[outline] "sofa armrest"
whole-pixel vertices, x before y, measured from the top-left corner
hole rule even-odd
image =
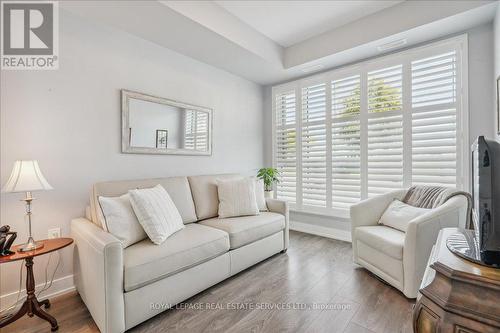
[[[79,218],[71,221],[71,233],[75,243],[74,254],[74,279],[78,291],[101,332],[106,333],[125,332],[123,285],[123,248],[119,240],[90,221],[84,218]]]
[[[284,242],[284,247],[283,251],[287,249],[289,244],[289,206],[287,201],[269,198],[266,198],[266,204],[270,212],[273,212],[281,214],[285,216]]]
[[[412,220],[408,225],[405,237],[403,256],[404,286],[404,294],[408,297],[416,297],[428,260],[431,250],[437,239],[439,232],[442,228],[457,227],[465,223],[467,211],[467,201],[466,197],[460,195],[449,199],[442,205]]]

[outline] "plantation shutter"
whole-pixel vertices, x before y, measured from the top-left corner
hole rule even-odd
[[[351,205],[359,201],[361,197],[360,154],[360,114],[361,110],[360,101],[360,76],[356,75],[345,78],[331,81],[332,105],[332,188],[332,208],[346,209]]]
[[[457,61],[456,52],[453,51],[411,62],[412,98],[412,183],[433,185],[456,186],[457,180],[457,155],[456,116],[457,108],[456,104],[457,98]]]
[[[326,83],[306,87],[302,89],[302,129],[301,133],[302,151],[302,204],[312,206],[326,207],[326,126],[325,122],[326,118]]]
[[[363,199],[412,185],[438,185],[454,187],[467,190],[468,158],[468,148],[464,142],[468,137],[467,91],[466,82],[467,74],[466,37],[457,37],[452,39],[361,63],[273,87],[274,119],[274,165],[281,173],[281,181],[277,186],[277,198],[290,201],[291,209],[311,213],[347,217],[349,207]]]
[[[368,182],[368,197],[403,187],[403,138],[402,85],[403,81],[402,72],[402,64],[368,72],[367,81],[368,90],[367,95],[368,141],[368,168],[367,172]]]
[[[292,203],[296,203],[296,187],[297,166],[296,145],[296,94],[292,91],[290,92],[282,93],[275,95],[275,122],[276,126],[275,139],[275,163],[276,167],[281,174],[280,181],[277,185],[277,198],[287,200]]]

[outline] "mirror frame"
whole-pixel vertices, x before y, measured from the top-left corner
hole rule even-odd
[[[133,91],[122,89],[121,94],[122,124],[122,131],[121,135],[122,147],[122,153],[141,154],[182,155],[205,156],[212,156],[213,120],[213,109],[180,102]],[[130,145],[129,130],[130,126],[129,117],[130,112],[129,105],[130,98],[171,106],[208,113],[208,124],[209,128],[208,143],[208,151],[200,151],[184,149],[163,149],[144,147],[134,147]]]

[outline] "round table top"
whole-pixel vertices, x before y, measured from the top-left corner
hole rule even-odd
[[[0,264],[4,263],[9,262],[20,260],[45,254],[61,249],[73,243],[73,239],[69,238],[54,238],[56,239],[36,240],[36,243],[42,243],[43,247],[33,251],[25,252],[21,252],[17,251],[24,245],[20,244],[12,247],[10,250],[15,252],[14,254],[7,256],[0,256]]]

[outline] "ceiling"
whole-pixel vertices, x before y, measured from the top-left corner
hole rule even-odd
[[[499,1],[486,0],[352,1],[195,1],[150,0],[95,1],[62,1],[59,6],[63,12],[80,16],[98,24],[110,26],[197,60],[229,72],[262,85],[276,84],[359,61],[466,31],[471,28],[492,21]],[[399,46],[381,51],[379,46],[395,44]]]
[[[397,4],[405,0],[382,1],[372,0],[343,1],[237,1],[213,1],[217,4],[247,24],[283,47],[287,47],[361,18]]]

